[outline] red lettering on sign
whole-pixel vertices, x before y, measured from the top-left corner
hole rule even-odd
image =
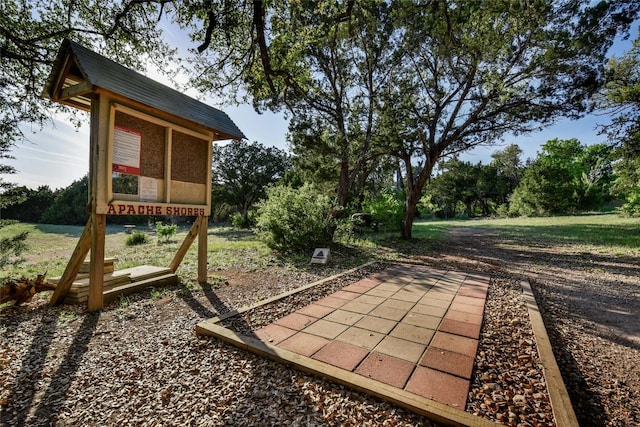
[[[119,205],[118,208],[118,214],[123,214],[125,212],[126,208],[126,206],[124,205]]]
[[[116,211],[114,206],[110,204],[108,206],[108,210],[107,214],[116,214]]]
[[[132,205],[127,205],[127,214],[131,215],[135,215],[136,213],[135,207]]]

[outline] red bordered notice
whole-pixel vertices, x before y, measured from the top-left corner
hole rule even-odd
[[[113,150],[112,171],[134,175],[140,175],[141,133],[134,130],[118,126],[114,126]]]

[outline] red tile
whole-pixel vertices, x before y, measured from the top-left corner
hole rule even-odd
[[[488,290],[475,287],[462,286],[458,292],[458,295],[463,296],[465,296],[477,298],[486,298],[486,297]]]
[[[470,381],[445,373],[429,368],[417,366],[405,389],[407,391],[457,408],[461,410],[465,410],[468,391],[470,385]]]
[[[309,357],[315,353],[330,342],[329,340],[318,336],[300,332],[281,342],[278,346],[298,354]]]
[[[255,335],[263,342],[275,345],[288,338],[297,332],[297,331],[274,324],[272,324],[256,330]]]
[[[385,383],[398,388],[403,388],[406,382],[414,368],[415,364],[407,361],[376,352],[372,352],[360,365],[354,372],[366,377]]]
[[[338,341],[332,341],[313,355],[313,358],[346,370],[351,371],[356,368],[359,364],[369,353],[367,349]]]
[[[297,313],[317,318],[321,318],[336,310],[332,307],[325,306],[318,304],[310,304],[297,311]]]
[[[467,379],[471,379],[474,363],[474,358],[461,354],[448,351],[431,346],[427,350],[420,361],[420,365],[432,368],[444,372],[448,373]]]
[[[458,302],[456,297],[451,305],[448,309],[452,310],[480,315],[482,315],[484,311],[484,306],[476,305],[471,305],[460,302]]]
[[[458,353],[467,355],[471,357],[475,357],[477,351],[478,341],[467,337],[455,335],[448,333],[437,331],[430,345],[442,349],[452,351]]]
[[[485,303],[485,298],[479,298],[466,296],[458,295],[455,298],[455,302],[469,305],[473,305],[480,306],[484,307]]]
[[[475,339],[479,338],[481,329],[481,325],[462,322],[454,320],[448,319],[443,319],[440,325],[438,330],[443,332],[447,332],[452,334],[459,335]]]
[[[465,312],[452,310],[450,309],[446,314],[444,318],[447,319],[454,320],[462,322],[480,325],[482,324],[483,316],[478,314],[467,313]]]
[[[301,330],[313,323],[316,319],[312,317],[296,313],[293,313],[289,315],[277,320],[275,324],[286,327],[290,329]]]

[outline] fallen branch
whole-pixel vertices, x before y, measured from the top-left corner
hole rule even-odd
[[[28,279],[23,277],[17,281],[11,280],[0,287],[0,305],[10,301],[15,301],[16,306],[30,301],[36,293],[55,289],[55,286],[52,285],[45,281],[45,275],[38,275],[35,280]]]

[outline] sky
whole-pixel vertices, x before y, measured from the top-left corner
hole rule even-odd
[[[76,130],[70,119],[61,113],[52,118],[51,124],[43,129],[33,128],[28,125],[22,127],[26,138],[15,146],[10,153],[16,159],[4,162],[19,171],[15,175],[3,176],[3,180],[33,189],[47,184],[52,190],[64,188],[87,174],[89,167],[89,130],[88,115],[82,126]],[[461,156],[462,160],[486,164],[490,162],[492,153],[514,143],[520,146],[523,152],[522,160],[536,158],[542,144],[553,138],[565,139],[576,138],[583,144],[588,145],[605,142],[604,136],[599,135],[596,126],[608,123],[608,117],[601,115],[590,115],[577,121],[563,120],[541,131],[524,136],[507,136],[502,143],[485,147],[477,147]],[[249,141],[256,141],[266,146],[274,146],[287,151],[286,136],[288,123],[283,114],[276,114],[268,112],[261,114],[256,113],[251,105],[221,108],[243,132]],[[610,53],[620,56],[631,47],[631,42],[638,34],[638,24],[631,29],[629,40],[618,40]],[[164,77],[157,73],[152,72],[145,75],[169,85]],[[211,105],[218,104],[205,98],[201,100]],[[176,34],[169,31],[169,36]]]

